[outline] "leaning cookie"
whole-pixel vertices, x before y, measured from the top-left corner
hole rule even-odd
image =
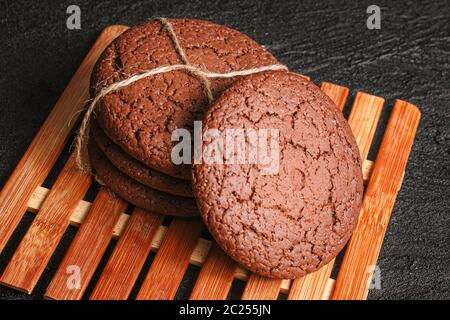
[[[137,207],[143,208],[152,212],[167,215],[187,217],[199,215],[195,202],[192,198],[183,197],[171,195],[145,186],[125,175],[112,165],[96,144],[94,140],[90,139],[88,146],[88,150],[90,163],[95,172],[97,178],[116,194]]]
[[[206,114],[203,123],[204,133],[211,129],[222,134],[233,129],[244,130],[244,138],[238,145],[249,154],[251,149],[257,157],[238,160],[238,151],[227,144],[224,152],[218,159],[225,163],[205,158],[206,150],[214,150],[217,140],[203,140],[203,164],[193,164],[193,188],[201,215],[211,233],[223,250],[239,263],[259,275],[277,278],[297,278],[318,269],[336,257],[351,236],[357,221],[363,192],[363,181],[358,147],[347,122],[332,101],[315,85],[296,74],[287,72],[269,72],[250,76],[235,83],[216,100]],[[267,150],[253,149],[265,144]],[[266,135],[257,136],[266,130]]]
[[[193,197],[191,184],[189,181],[172,177],[149,168],[126,153],[117,145],[111,141],[99,126],[94,119],[91,123],[91,128],[92,136],[97,145],[112,164],[118,169],[128,176],[149,187],[174,195],[186,197]]]

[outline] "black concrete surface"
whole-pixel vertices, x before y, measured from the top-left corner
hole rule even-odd
[[[422,119],[409,161],[403,185],[397,200],[379,259],[381,274],[381,289],[370,290],[369,299],[450,299],[450,255],[449,251],[450,203],[450,4],[448,0],[424,1],[301,1],[297,0],[275,1],[106,1],[68,0],[60,1],[8,1],[0,0],[0,185],[4,184],[76,69],[102,29],[111,24],[135,24],[155,16],[203,18],[241,30],[263,44],[291,69],[309,75],[317,84],[325,80],[344,85],[356,90],[368,92],[386,98],[386,104],[375,145],[369,157],[374,160],[381,135],[395,99],[400,98],[416,104],[422,112]],[[31,296],[0,286],[0,299],[40,299],[49,280],[76,230],[70,228],[40,282]],[[4,270],[8,259],[32,220],[33,215],[27,215],[5,250],[0,254],[0,271]],[[81,30],[67,30],[66,25],[66,9],[71,3],[81,7]],[[375,4],[381,7],[381,30],[367,30],[367,5]],[[198,272],[194,270],[185,277],[183,284],[190,285]],[[189,288],[181,288],[178,297],[182,298],[188,294]]]

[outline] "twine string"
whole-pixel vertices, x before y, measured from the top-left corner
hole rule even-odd
[[[176,52],[183,63],[187,65],[191,66],[183,48],[182,47],[179,42],[179,40],[174,31],[169,21],[165,18],[156,18],[156,20],[160,22],[162,26],[166,31],[168,35],[172,42]],[[204,74],[198,73],[196,68],[196,70],[184,70],[199,80],[204,93],[208,100],[208,103],[211,104],[214,99],[210,85],[209,77],[204,76]]]
[[[77,167],[81,170],[89,169],[83,165],[82,156],[82,150],[89,132],[89,122],[97,104],[100,100],[110,93],[117,91],[130,85],[140,80],[160,74],[176,71],[184,71],[198,79],[210,104],[214,99],[210,85],[210,79],[215,78],[227,78],[240,77],[267,71],[287,70],[286,66],[279,64],[274,64],[270,65],[223,73],[218,73],[203,69],[190,64],[183,49],[180,45],[179,41],[169,21],[164,18],[157,18],[156,21],[159,21],[171,40],[178,55],[183,64],[178,64],[161,66],[153,69],[145,70],[120,81],[114,83],[101,89],[99,93],[92,100],[87,107],[77,135],[75,139],[75,159]]]

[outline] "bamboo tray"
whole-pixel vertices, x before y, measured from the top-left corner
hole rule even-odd
[[[87,55],[23,157],[2,189],[0,196],[0,254],[27,210],[36,214],[33,222],[17,247],[0,278],[0,283],[24,292],[31,293],[46,267],[69,224],[80,227],[44,294],[47,299],[81,299],[85,292],[112,238],[119,239],[95,284],[90,299],[127,299],[133,289],[150,252],[155,251],[156,255],[138,290],[137,299],[173,299],[178,289],[189,264],[200,266],[201,270],[190,293],[190,299],[226,299],[234,279],[247,281],[241,299],[277,299],[282,292],[290,299],[365,299],[368,295],[370,279],[379,254],[397,194],[401,186],[407,161],[420,119],[420,112],[414,105],[400,100],[395,102],[376,160],[372,162],[366,159],[385,100],[362,92],[357,92],[348,120],[359,145],[363,162],[366,188],[359,221],[345,252],[336,280],[330,278],[334,261],[314,273],[294,281],[266,279],[249,273],[235,264],[211,241],[201,237],[204,226],[200,219],[174,218],[168,227],[162,225],[162,217],[136,208],[131,214],[126,214],[127,203],[114,197],[107,191],[100,188],[93,203],[82,200],[92,182],[91,177],[76,170],[71,155],[50,190],[42,185],[68,141],[76,121],[68,121],[79,115],[88,97],[88,86],[91,69],[104,48],[128,27],[112,26],[104,30]],[[336,103],[342,111],[349,93],[349,88],[323,82],[321,87]],[[74,265],[81,274],[76,286],[68,286]]]

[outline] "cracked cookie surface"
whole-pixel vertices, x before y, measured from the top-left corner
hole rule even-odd
[[[208,103],[198,79],[182,71],[175,71],[143,79],[104,97],[99,103],[96,110],[98,122],[108,136],[113,141],[129,154],[143,163],[156,170],[177,178],[190,179],[190,165],[173,165],[170,156],[174,144],[171,140],[171,132],[177,128],[193,129],[193,121],[201,119],[208,106]],[[278,63],[276,59],[265,49],[247,36],[235,30],[206,21],[189,19],[169,19],[190,64],[216,72],[222,73]],[[108,46],[95,66],[91,79],[91,96],[96,95],[104,87],[142,71],[165,65],[182,64],[166,31],[159,22],[150,22],[128,30]],[[215,97],[237,79],[211,79],[211,89]]]
[[[88,144],[88,152],[91,165],[95,172],[97,178],[116,194],[135,206],[148,210],[151,212],[160,214],[185,217],[189,217],[198,215],[198,210],[195,201],[191,198],[172,195],[147,187],[127,176],[117,169],[112,164],[101,151],[99,147],[96,145],[95,140],[91,137]]]
[[[250,76],[237,82],[223,93],[211,106],[204,118],[203,130],[216,129],[223,133],[225,129],[263,129],[274,128],[279,130],[279,172],[274,175],[261,175],[263,166],[256,164],[193,164],[193,190],[202,216],[210,232],[225,252],[249,270],[263,276],[278,278],[297,278],[316,270],[333,259],[346,244],[356,224],[363,193],[363,183],[359,151],[347,121],[331,100],[315,85],[296,74],[288,72],[270,72]],[[212,142],[203,141],[203,151]],[[233,152],[222,154],[223,161]],[[250,147],[247,140],[244,147]]]
[[[91,128],[92,136],[97,145],[108,159],[114,166],[125,174],[139,182],[149,187],[171,194],[186,197],[193,197],[191,184],[190,181],[175,178],[156,171],[138,161],[126,153],[118,146],[110,140],[96,122],[97,121],[91,121]]]

